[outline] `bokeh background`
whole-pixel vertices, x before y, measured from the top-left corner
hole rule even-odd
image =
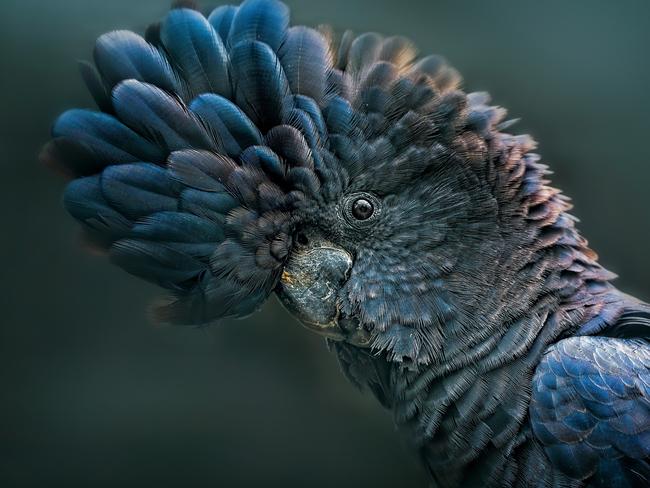
[[[336,361],[319,338],[302,329],[274,300],[255,316],[208,329],[154,327],[146,318],[146,304],[159,295],[156,289],[110,266],[104,259],[84,253],[78,242],[75,224],[62,211],[60,197],[64,183],[37,164],[36,157],[55,115],[69,107],[91,105],[76,69],[75,59],[90,58],[95,37],[116,27],[142,31],[147,24],[164,16],[169,0],[1,0],[0,5],[0,390],[0,486],[224,486],[405,487],[425,485],[423,473],[401,443],[388,416],[368,395],[357,392],[340,374]],[[619,287],[650,300],[650,190],[650,3],[645,0],[460,1],[372,0],[290,0],[294,22],[410,36],[424,53],[437,52],[446,56],[464,75],[467,90],[490,90],[495,101],[523,120],[515,129],[532,133],[541,143],[540,151],[556,172],[554,182],[574,198],[581,228],[608,267],[621,275]]]

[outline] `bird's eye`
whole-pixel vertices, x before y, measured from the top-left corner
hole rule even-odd
[[[364,198],[358,198],[353,202],[351,210],[352,215],[358,220],[366,220],[372,216],[374,211],[374,207],[372,203],[368,199]]]
[[[343,216],[349,225],[353,228],[366,228],[376,223],[378,218],[382,212],[382,206],[381,201],[374,195],[368,192],[359,191],[345,196],[341,204],[341,208]]]

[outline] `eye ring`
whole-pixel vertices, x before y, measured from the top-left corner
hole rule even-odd
[[[350,225],[354,227],[367,226],[375,222],[381,213],[382,209],[380,200],[372,194],[365,192],[357,192],[346,196],[343,201],[341,209],[344,217]]]

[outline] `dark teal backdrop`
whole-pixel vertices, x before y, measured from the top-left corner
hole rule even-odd
[[[75,225],[60,207],[63,182],[38,165],[35,159],[56,114],[69,107],[91,105],[75,66],[76,58],[89,58],[95,37],[114,28],[140,29],[166,12],[168,0],[3,0],[0,4],[0,191],[1,204],[0,257],[0,486],[358,486],[425,486],[422,472],[403,447],[388,417],[369,396],[359,394],[345,380],[321,339],[300,328],[274,301],[253,317],[208,329],[158,328],[147,322],[145,308],[158,291],[80,249]],[[291,0],[294,21],[310,24],[329,23],[337,28],[409,35],[425,53],[441,52],[464,74],[467,90],[490,90],[496,103],[509,108],[512,117],[523,117],[514,130],[531,132],[540,143],[540,151],[556,173],[554,182],[574,198],[581,228],[608,267],[621,275],[620,287],[650,300],[650,60],[650,2],[643,0],[463,1]]]

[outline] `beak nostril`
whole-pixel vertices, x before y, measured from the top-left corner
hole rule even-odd
[[[295,239],[296,243],[302,246],[306,246],[309,244],[309,240],[306,235],[302,232],[298,232],[296,235]]]

